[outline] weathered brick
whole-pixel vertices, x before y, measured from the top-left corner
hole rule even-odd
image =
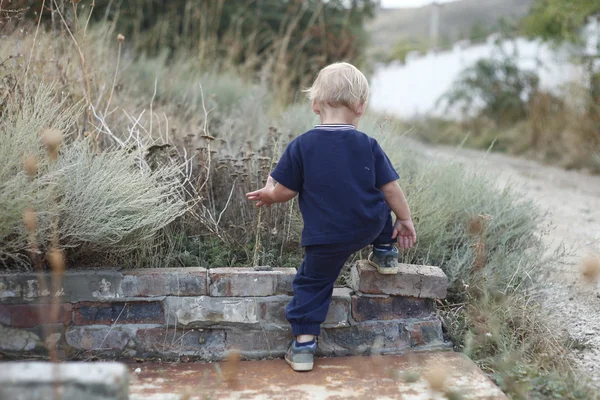
[[[11,325],[11,313],[10,308],[9,306],[0,304],[0,325],[4,325],[9,326]]]
[[[329,328],[344,327],[349,326],[350,305],[351,299],[351,290],[347,288],[334,288],[332,299],[326,319],[323,326]]]
[[[207,295],[207,272],[205,268],[195,267],[187,268],[169,268],[141,269],[131,270],[123,272],[123,279],[121,283],[119,294],[125,297],[144,297],[177,296],[198,296]]]
[[[226,345],[228,351],[239,351],[241,355],[244,359],[258,359],[270,357],[279,357],[284,355],[292,338],[291,329],[288,327],[282,329],[270,330],[242,329],[230,328],[225,331],[226,335]]]
[[[402,333],[403,325],[400,321],[387,321],[385,322],[367,322],[344,328],[331,329],[323,328],[319,342],[319,354],[326,356],[369,354],[374,351],[380,354],[386,354],[397,353],[407,348],[407,343],[403,337]]]
[[[176,358],[180,356],[186,356],[205,361],[213,361],[222,359],[226,349],[225,339],[227,334],[222,330],[199,329],[185,330],[160,327],[160,328],[137,329],[136,340],[137,356],[149,357]]]
[[[87,350],[123,350],[127,346],[131,339],[135,337],[137,327],[133,326],[117,326],[95,325],[88,325],[84,326],[70,326],[65,333],[65,337],[66,343],[74,349]]]
[[[261,298],[257,298],[260,308],[260,322],[262,323],[280,325],[288,325],[285,313],[285,308],[292,298],[289,296],[270,296],[272,297]]]
[[[4,302],[2,301],[13,298],[22,298],[22,287],[20,283],[10,278],[16,278],[17,276],[15,273],[10,275],[0,276],[0,302]]]
[[[58,304],[58,313],[53,316],[51,304],[34,304],[12,305],[6,305],[2,307],[9,309],[11,317],[11,321],[10,325],[15,328],[27,328],[34,327],[40,324],[46,324],[61,323],[68,326],[72,319],[72,305],[67,303],[67,304]]]
[[[437,318],[433,318],[428,320],[409,322],[406,323],[404,327],[404,337],[409,343],[411,347],[440,344],[441,345],[443,341],[441,321]]]
[[[260,310],[259,301],[254,298],[221,298],[205,296],[199,296],[197,297],[167,297],[165,300],[165,308],[167,315],[167,324],[170,326],[181,326],[189,328],[202,328],[217,325],[242,324],[258,324],[260,321]]]
[[[209,291],[211,296],[230,297],[259,297],[292,294],[292,282],[296,274],[296,270],[292,268],[277,268],[267,271],[257,271],[251,268],[215,268],[208,271],[210,286]]]
[[[77,303],[74,308],[74,315],[73,320],[76,325],[129,324],[133,323],[140,324],[162,324],[165,320],[165,315],[162,302],[158,301],[130,301],[128,302],[85,302]]]
[[[352,316],[356,321],[381,320],[393,320],[409,318],[427,317],[433,312],[434,308],[433,300],[421,298],[393,296],[380,296],[356,295],[352,297]]]
[[[398,274],[394,275],[382,275],[366,261],[358,261],[352,269],[350,282],[353,289],[360,292],[370,294],[379,294],[403,296],[422,298],[445,298],[448,283],[448,279],[441,269],[437,267],[404,264],[400,264],[400,269]]]
[[[72,302],[116,299],[120,297],[119,292],[122,275],[118,270],[83,270],[81,271],[67,271],[64,275],[60,288],[51,295],[49,288],[52,280],[50,273],[43,273],[42,277],[48,286],[43,292],[38,281],[38,274],[32,273],[6,274],[1,277],[3,283],[0,287],[0,302],[6,304],[16,304],[26,302],[38,302],[47,303],[57,296],[62,303]]]

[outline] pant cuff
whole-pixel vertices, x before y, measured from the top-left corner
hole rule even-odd
[[[292,332],[294,336],[301,335],[313,335],[317,336],[320,335],[320,324],[306,324],[300,325],[292,324]]]

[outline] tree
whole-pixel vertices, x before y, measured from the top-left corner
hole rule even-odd
[[[472,66],[464,70],[454,83],[452,88],[440,100],[447,102],[448,107],[460,107],[466,113],[481,104],[480,115],[491,119],[499,126],[511,124],[528,116],[528,100],[538,91],[539,79],[533,71],[524,71],[518,68],[513,57],[502,53],[502,55],[487,59],[481,59]]]
[[[566,41],[577,42],[581,39],[580,30],[585,25],[587,17],[600,13],[600,2],[597,0],[537,0],[534,4],[528,16],[523,19],[522,24],[523,32],[530,37],[539,37],[547,41],[561,42]]]

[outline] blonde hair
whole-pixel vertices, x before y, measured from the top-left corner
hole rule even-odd
[[[354,110],[362,103],[366,103],[369,96],[369,87],[368,82],[363,73],[354,66],[345,62],[338,62],[327,66],[320,71],[311,88],[304,91],[308,93],[309,99],[320,104],[326,104],[333,107],[345,106]]]

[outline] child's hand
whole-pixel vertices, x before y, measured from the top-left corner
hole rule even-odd
[[[246,194],[247,199],[251,201],[257,201],[256,207],[260,207],[263,206],[270,207],[272,203],[274,203],[273,197],[272,195],[275,187],[273,179],[269,176],[266,183],[265,187],[259,190],[252,192]]]
[[[396,220],[393,231],[392,236],[392,240],[397,238],[399,247],[403,249],[407,249],[412,248],[416,240],[416,232],[412,220]]]

